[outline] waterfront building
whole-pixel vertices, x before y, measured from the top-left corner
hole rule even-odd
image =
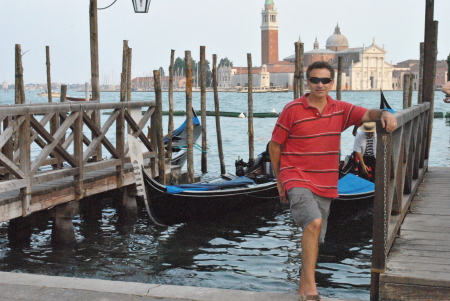
[[[407,61],[400,62],[394,66],[393,79],[395,85],[395,89],[403,90],[403,83],[405,74],[412,74],[414,78],[413,87],[414,90],[418,90],[419,84],[420,64],[420,60],[405,60]],[[448,65],[446,60],[436,60],[436,70],[435,89],[441,89],[443,85],[447,82],[448,70]]]
[[[393,90],[392,75],[394,67],[385,61],[386,52],[383,47],[379,47],[375,42],[375,38],[369,47],[362,46],[362,47],[349,48],[349,43],[347,38],[341,33],[339,25],[337,25],[333,34],[327,39],[325,49],[320,49],[318,40],[316,39],[313,45],[313,49],[304,53],[304,58],[303,63],[305,68],[316,61],[328,61],[336,70],[338,67],[338,58],[342,56],[342,86],[343,90]],[[283,59],[288,62],[295,63],[295,55],[291,55]]]
[[[385,61],[386,51],[375,43],[375,38],[369,47],[363,47],[349,48],[349,40],[341,33],[339,25],[337,25],[333,34],[328,38],[324,49],[320,49],[317,36],[313,45],[313,49],[304,53],[304,73],[309,65],[316,61],[328,61],[337,71],[338,65],[338,57],[343,57],[342,90],[390,90],[394,89],[392,74],[394,67]],[[266,0],[262,13],[261,38],[261,54],[262,66],[253,68],[253,86],[264,87],[270,87],[279,86],[292,88],[295,68],[295,55],[288,56],[281,61],[278,60],[278,14],[273,0]],[[248,85],[248,72],[247,67],[235,67],[223,66],[218,69],[218,87],[222,89],[233,89],[237,87]]]
[[[8,82],[4,81],[2,85],[2,89],[5,91],[8,91]]]

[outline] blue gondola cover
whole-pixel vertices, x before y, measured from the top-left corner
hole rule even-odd
[[[338,194],[341,195],[362,194],[365,193],[373,192],[375,188],[375,184],[369,181],[350,173],[342,177],[338,182]]]

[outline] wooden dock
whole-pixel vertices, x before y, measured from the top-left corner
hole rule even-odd
[[[395,241],[387,260],[387,272],[380,275],[380,300],[450,300],[450,191],[449,187],[450,179],[450,167],[429,167],[429,171],[425,174],[423,182],[419,187],[418,192],[411,204],[410,211],[406,216],[402,225],[400,235]]]

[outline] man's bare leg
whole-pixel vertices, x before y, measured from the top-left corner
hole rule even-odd
[[[302,265],[300,278],[299,291],[299,295],[318,295],[315,279],[315,272],[316,264],[318,256],[318,240],[320,233],[323,219],[319,218],[310,223],[303,231],[301,246],[302,244]]]

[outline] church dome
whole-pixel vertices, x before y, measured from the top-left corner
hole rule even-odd
[[[335,29],[335,30],[334,34],[329,37],[326,42],[326,48],[329,49],[335,49],[339,48],[341,49],[348,48],[349,46],[348,40],[345,36],[341,34],[339,26],[337,25]]]

